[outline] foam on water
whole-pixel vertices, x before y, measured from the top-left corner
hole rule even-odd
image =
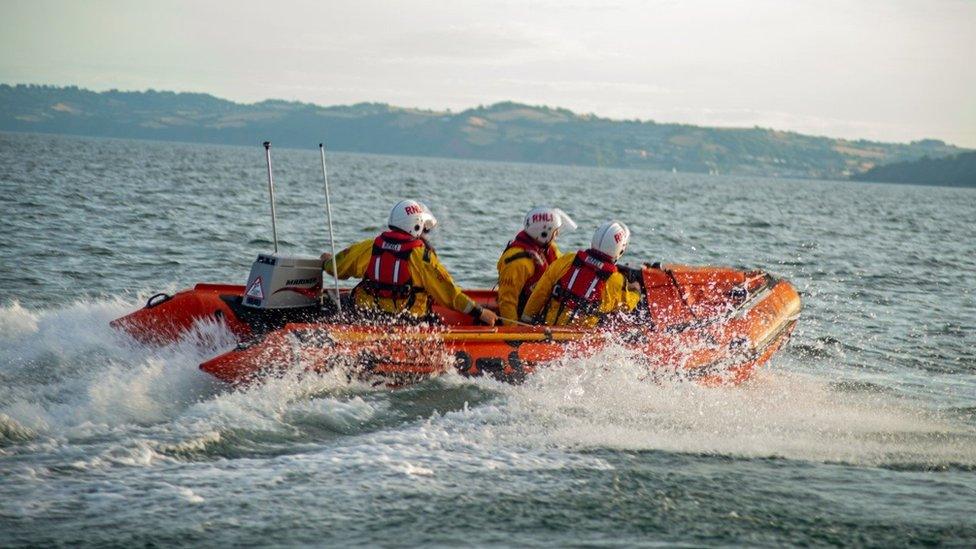
[[[178,344],[154,351],[138,345],[109,327],[109,321],[132,309],[134,305],[118,300],[80,301],[58,309],[30,311],[15,303],[5,307],[0,312],[7,320],[0,333],[4,345],[0,351],[1,374],[6,382],[0,390],[0,410],[23,428],[54,437],[87,436],[103,429],[136,425],[149,425],[170,419],[189,403],[210,394],[212,385],[210,379],[194,367],[202,359],[234,343],[229,333],[217,325],[203,325]]]
[[[881,392],[841,390],[829,380],[776,367],[764,370],[743,386],[710,388],[679,381],[648,382],[646,372],[625,348],[610,348],[595,356],[567,360],[539,371],[522,386],[510,386],[487,379],[466,379],[453,374],[412,389],[390,392],[349,380],[343,371],[314,376],[292,373],[243,390],[231,390],[198,371],[198,363],[232,346],[232,336],[219,325],[203,325],[178,344],[160,349],[145,348],[108,328],[108,321],[134,307],[130,302],[107,300],[75,303],[62,309],[30,311],[15,303],[5,307],[0,332],[4,385],[0,390],[0,436],[8,449],[31,442],[65,450],[98,438],[102,449],[83,458],[89,465],[150,464],[155,459],[187,459],[303,452],[331,445],[361,449],[363,455],[390,454],[384,459],[414,463],[416,446],[426,455],[411,472],[435,470],[429,459],[447,441],[468,441],[460,453],[456,447],[445,460],[464,455],[495,463],[501,448],[528,454],[558,449],[561,456],[592,449],[651,450],[757,458],[781,458],[869,465],[931,468],[976,466],[976,435],[972,427]]]
[[[581,448],[611,448],[629,450],[658,450],[760,458],[782,458],[870,465],[937,467],[950,466],[976,467],[976,429],[913,403],[874,391],[840,391],[828,380],[775,367],[759,371],[749,382],[737,387],[704,387],[694,383],[667,381],[647,383],[642,369],[622,350],[582,359],[540,372],[523,386],[509,392],[509,407],[547,428],[536,435],[543,442]]]
[[[341,376],[289,376],[235,391],[199,372],[197,364],[231,345],[225,330],[205,325],[180,345],[148,349],[110,330],[108,321],[142,304],[149,293],[179,289],[200,281],[243,281],[255,254],[269,250],[265,169],[261,149],[3,134],[0,139],[0,181],[11,198],[0,240],[14,260],[0,264],[0,525],[6,545],[227,544],[271,538],[282,544],[527,545],[686,543],[697,545],[973,545],[976,525],[972,525],[976,372],[973,281],[976,203],[971,190],[749,178],[339,154],[329,156],[337,245],[375,237],[391,197],[413,197],[428,202],[442,221],[437,253],[464,288],[495,284],[494,262],[529,203],[561,203],[583,228],[619,216],[634,230],[628,260],[757,266],[792,280],[803,294],[804,310],[790,346],[752,380],[737,388],[707,388],[666,379],[654,384],[627,352],[617,349],[543,370],[518,387],[452,375],[390,393]],[[321,175],[317,151],[278,149],[279,232],[284,253],[314,257],[327,247],[318,188]],[[584,230],[560,236],[567,251],[588,245]]]

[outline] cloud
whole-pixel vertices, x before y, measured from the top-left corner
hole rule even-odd
[[[0,18],[0,81],[75,84],[97,88],[147,88],[201,91],[248,102],[274,97],[331,104],[371,100],[410,106],[458,109],[505,99],[558,106],[605,116],[720,125],[765,126],[836,135],[899,139],[927,136],[951,138],[976,147],[976,68],[971,52],[976,50],[976,2],[940,1],[864,0],[860,2],[752,0],[740,3],[700,0],[586,2],[581,0],[425,2],[324,2],[313,0],[271,5],[223,1],[158,3],[40,1],[11,4]]]
[[[403,33],[381,43],[378,53],[389,56],[392,61],[407,60],[435,60],[446,59],[454,61],[460,59],[477,62],[506,57],[540,49],[545,45],[536,38],[511,28],[489,27],[478,27],[454,27],[418,32]]]

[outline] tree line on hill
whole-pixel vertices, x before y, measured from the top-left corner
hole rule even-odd
[[[865,172],[854,176],[854,180],[952,186],[959,186],[976,187],[976,152],[969,152],[942,158],[935,158],[925,157],[915,160],[876,166]]]
[[[280,146],[303,147],[326,139],[331,149],[341,151],[661,170],[783,177],[842,179],[888,164],[946,157],[966,151],[937,140],[923,140],[905,144],[838,139],[760,128],[715,128],[635,120],[614,120],[564,109],[507,102],[455,112],[412,109],[377,103],[324,107],[307,103],[271,100],[246,105],[198,93],[105,91],[95,92],[74,86],[0,85],[0,130],[247,145],[270,139]]]

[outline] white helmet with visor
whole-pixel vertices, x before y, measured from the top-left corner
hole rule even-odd
[[[539,244],[545,246],[549,244],[560,230],[566,230],[571,231],[576,229],[577,225],[565,212],[558,208],[546,207],[536,207],[529,211],[525,217],[524,228],[525,232]]]
[[[390,213],[388,223],[390,228],[397,229],[405,232],[416,238],[421,237],[423,234],[428,233],[435,228],[437,221],[427,206],[420,202],[408,199],[398,202],[393,208]]]
[[[591,248],[609,256],[614,262],[622,256],[628,245],[630,236],[630,231],[626,225],[619,221],[613,220],[604,223],[597,228],[594,234],[591,244]]]

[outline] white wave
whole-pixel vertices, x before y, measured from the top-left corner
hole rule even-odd
[[[297,417],[316,417],[338,428],[354,423],[364,422],[380,412],[386,405],[384,401],[367,403],[356,393],[348,394],[349,390],[365,393],[369,391],[369,387],[349,381],[343,372],[332,372],[321,375],[308,375],[298,371],[292,371],[280,377],[270,378],[263,383],[239,390],[230,390],[198,402],[186,410],[179,419],[182,424],[221,429],[235,429],[272,431],[290,427],[289,422]],[[332,390],[342,390],[348,392],[343,397],[317,397]]]
[[[972,428],[941,417],[915,404],[878,393],[836,391],[828,380],[778,369],[762,369],[748,382],[739,386],[708,387],[686,382],[647,383],[643,370],[620,349],[581,359],[539,372],[523,386],[506,391],[509,411],[520,418],[515,423],[540,426],[536,430],[520,425],[519,436],[534,438],[538,444],[554,444],[567,447],[636,450],[656,450],[749,457],[770,457],[872,465],[908,463],[938,466],[944,463],[976,465],[976,433]]]
[[[7,382],[0,386],[0,433],[8,443],[28,445],[36,452],[63,452],[79,468],[152,465],[160,460],[225,451],[228,445],[274,444],[319,449],[334,458],[360,464],[371,458],[394,474],[435,478],[443,467],[511,468],[562,467],[574,463],[603,468],[607,464],[579,449],[652,450],[747,457],[768,457],[874,465],[899,464],[976,464],[976,434],[970,426],[957,424],[909,402],[879,393],[839,391],[825,375],[795,373],[802,368],[767,367],[742,386],[707,388],[688,382],[650,382],[643,367],[624,348],[611,348],[589,358],[573,358],[540,370],[520,386],[450,374],[413,392],[392,392],[349,380],[342,371],[313,376],[295,372],[243,390],[232,390],[198,371],[197,364],[234,344],[231,335],[218,324],[204,324],[179,343],[158,350],[143,347],[109,329],[108,322],[134,306],[122,301],[78,302],[57,310],[30,311],[16,304],[6,305],[0,330],[0,373]],[[73,443],[95,436],[111,441],[96,450],[72,449]],[[462,403],[471,390],[478,402]],[[432,394],[448,395],[431,405]]]
[[[175,487],[177,492],[181,498],[191,504],[200,504],[205,502],[204,498],[196,494],[191,488],[185,487],[179,486],[181,487]]]
[[[152,349],[139,345],[111,328],[109,322],[132,308],[131,304],[116,300],[78,302],[53,310],[28,311],[15,304],[4,307],[0,315],[12,318],[0,330],[4,344],[0,349],[0,374],[9,381],[0,387],[0,411],[26,428],[53,436],[84,436],[101,429],[134,424],[144,425],[168,420],[188,405],[212,393],[212,380],[196,368],[200,361],[228,347],[233,341],[225,329],[216,325],[201,325],[183,341],[162,349]]]
[[[27,364],[39,358],[57,359],[101,345],[113,338],[108,322],[132,308],[127,304],[117,300],[101,301],[79,301],[56,309],[35,311],[26,309],[16,302],[0,307],[0,367],[4,370]]]
[[[36,432],[32,429],[21,424],[17,421],[3,413],[0,413],[0,448],[7,442],[22,442],[31,440],[36,437]]]
[[[37,332],[38,328],[38,319],[36,314],[24,308],[16,300],[8,305],[0,308],[0,340],[5,346],[9,342],[25,335]]]

